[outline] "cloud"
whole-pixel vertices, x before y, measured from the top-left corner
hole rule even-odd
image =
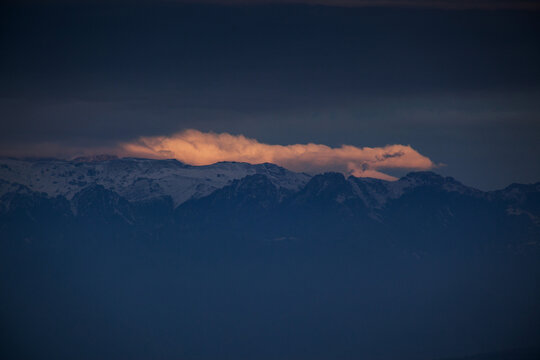
[[[419,153],[410,146],[406,145],[390,145],[375,148],[365,147],[361,148],[349,145],[333,148],[325,145],[315,144],[274,145],[262,143],[254,139],[239,135],[233,135],[226,133],[206,133],[191,129],[169,136],[142,137],[135,141],[120,144],[114,152],[124,156],[135,156],[153,158],[174,158],[185,163],[195,165],[207,165],[222,161],[233,161],[246,162],[254,164],[268,162],[276,164],[292,170],[313,173],[328,171],[336,171],[360,177],[370,177],[391,180],[395,178],[380,171],[387,169],[427,170],[436,166],[428,157]]]

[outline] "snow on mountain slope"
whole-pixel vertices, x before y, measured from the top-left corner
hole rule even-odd
[[[396,181],[388,181],[370,178],[358,178],[351,175],[348,179],[352,186],[354,191],[364,202],[368,207],[375,208],[380,208],[390,200],[400,198],[404,193],[420,187],[434,187],[449,192],[455,192],[477,197],[484,196],[484,192],[465,186],[451,177],[444,177],[432,172],[412,172]]]
[[[62,195],[69,199],[82,189],[92,184],[100,184],[132,201],[144,200],[167,195],[172,197],[175,205],[180,204],[191,198],[199,198],[227,185],[236,179],[255,174],[264,174],[277,186],[296,191],[310,179],[309,175],[290,171],[273,164],[253,164],[232,162],[223,162],[205,166],[190,166],[175,160],[164,160],[129,158],[116,158],[109,156],[101,156],[92,158],[79,158],[72,161],[53,159],[40,159],[26,160],[7,158],[0,158],[0,196],[21,186],[53,196]]]

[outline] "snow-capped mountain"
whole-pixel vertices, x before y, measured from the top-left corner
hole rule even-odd
[[[393,182],[328,173],[311,176],[295,173],[271,164],[220,163],[207,166],[190,166],[171,160],[98,158],[69,160],[0,160],[0,258],[2,293],[13,297],[4,307],[7,317],[14,309],[30,316],[27,323],[44,328],[39,335],[58,329],[57,313],[75,308],[63,320],[66,335],[94,320],[109,326],[109,317],[118,314],[121,324],[144,311],[143,322],[160,317],[161,308],[176,309],[173,328],[184,327],[171,341],[189,336],[202,318],[219,321],[235,305],[239,313],[267,317],[256,321],[271,325],[280,314],[292,308],[283,324],[290,328],[289,318],[302,317],[308,319],[306,334],[311,340],[312,329],[348,327],[338,338],[352,334],[372,315],[370,331],[380,327],[382,315],[387,316],[384,328],[397,329],[396,336],[400,336],[402,306],[410,306],[404,316],[416,326],[426,307],[435,310],[429,329],[441,327],[441,316],[449,310],[467,308],[460,320],[467,329],[476,327],[481,338],[486,334],[484,324],[499,319],[499,334],[514,335],[506,317],[509,313],[529,324],[531,309],[537,309],[540,247],[540,185],[512,185],[500,191],[483,192],[431,172],[415,172]],[[332,323],[334,315],[318,317],[321,304],[328,305],[343,317]],[[53,303],[33,289],[54,289],[57,294]],[[119,297],[137,300],[134,308],[117,307]],[[378,310],[382,301],[397,307],[387,315]],[[95,315],[77,319],[78,309],[95,309]],[[254,323],[245,323],[246,332],[237,340],[243,345]],[[489,312],[469,320],[488,304]],[[304,309],[311,308],[317,316],[305,316]],[[32,291],[20,291],[31,280]],[[476,293],[469,284],[483,284]],[[230,322],[236,324],[237,318],[233,313]],[[110,304],[106,313],[102,304]],[[39,315],[30,312],[40,308]]]
[[[537,196],[540,192],[540,183],[529,185],[513,184],[499,191],[485,192],[466,186],[451,177],[444,177],[432,172],[412,172],[396,181],[388,181],[370,178],[345,177],[338,173],[329,173],[313,176],[303,173],[296,173],[270,163],[254,164],[235,162],[224,162],[203,166],[188,165],[172,159],[164,160],[133,158],[118,158],[109,154],[91,157],[83,157],[72,160],[0,158],[0,197],[9,194],[22,194],[39,193],[51,198],[62,196],[73,204],[79,193],[99,186],[118,195],[129,202],[149,201],[155,199],[170,198],[174,209],[189,200],[201,199],[221,189],[226,189],[228,196],[239,191],[249,191],[248,197],[266,190],[252,184],[254,179],[258,179],[261,185],[268,184],[277,190],[265,189],[277,193],[275,199],[278,203],[286,200],[298,203],[306,199],[327,200],[341,204],[346,204],[352,201],[361,205],[375,218],[392,202],[408,194],[426,189],[493,202],[505,207],[509,215],[525,215],[540,224]],[[260,175],[250,180],[241,180],[252,175]],[[2,206],[8,206],[4,200]]]
[[[130,201],[146,200],[163,196],[170,196],[176,206],[189,199],[203,197],[229,184],[234,180],[250,175],[263,174],[275,185],[289,190],[297,190],[310,180],[310,175],[290,171],[273,164],[266,163],[254,165],[236,162],[222,162],[205,166],[190,166],[175,160],[163,160],[132,158],[119,158],[103,155],[89,158],[78,158],[71,161],[52,159],[42,159],[26,160],[6,158],[0,159],[0,195],[23,188],[38,192],[42,192],[52,197],[60,195],[70,199],[81,190],[93,184],[101,185],[105,188],[114,191]]]
[[[464,185],[451,177],[443,177],[435,173],[426,171],[420,172],[412,172],[396,181],[387,181],[369,178],[358,178],[352,176],[348,178],[348,182],[351,183],[354,193],[361,198],[368,207],[377,208],[381,208],[390,200],[399,198],[404,194],[420,187],[435,187],[446,192],[451,192],[473,196],[484,196],[483,192],[473,188]]]

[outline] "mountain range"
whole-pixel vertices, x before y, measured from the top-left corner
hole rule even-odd
[[[502,190],[485,192],[464,185],[451,177],[444,177],[432,172],[413,172],[394,182],[369,178],[345,177],[339,173],[326,173],[313,176],[293,172],[272,164],[251,165],[246,163],[224,162],[206,166],[190,166],[174,160],[157,160],[103,156],[88,158],[78,158],[72,161],[49,159],[26,160],[4,159],[0,162],[0,205],[3,227],[27,231],[35,227],[45,236],[47,227],[39,221],[47,221],[50,227],[55,219],[65,225],[72,221],[116,222],[118,226],[142,228],[146,231],[158,228],[189,235],[189,229],[195,229],[193,236],[198,237],[215,229],[240,233],[258,240],[303,239],[342,235],[349,240],[365,237],[401,238],[396,245],[412,251],[429,251],[448,244],[447,238],[463,238],[471,246],[506,247],[516,251],[537,251],[540,231],[540,183],[527,185],[513,184]],[[451,246],[455,248],[459,243],[453,239]],[[436,235],[439,241],[430,241]]]
[[[535,346],[540,338],[540,260],[540,184],[513,184],[502,190],[483,192],[432,172],[412,172],[394,182],[329,173],[313,175],[293,172],[275,165],[226,162],[196,167],[175,161],[99,156],[69,160],[0,158],[1,304],[2,329],[7,335],[3,349],[10,358],[66,358],[301,359],[394,359],[432,359]]]

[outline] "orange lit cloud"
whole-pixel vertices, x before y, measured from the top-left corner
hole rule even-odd
[[[319,144],[272,145],[261,143],[255,139],[248,138],[242,135],[233,135],[226,133],[204,133],[197,130],[188,130],[169,136],[142,137],[136,141],[122,144],[117,152],[126,155],[154,158],[174,158],[182,162],[193,165],[206,165],[222,161],[233,161],[246,162],[254,164],[269,162],[285,167],[292,170],[314,173],[326,171],[337,171],[360,177],[371,177],[389,180],[396,179],[380,171],[386,169],[405,169],[424,170],[433,168],[435,164],[428,158],[420,154],[410,146],[400,145],[389,145],[382,147],[370,148],[366,147],[362,148],[346,145],[335,148]]]

